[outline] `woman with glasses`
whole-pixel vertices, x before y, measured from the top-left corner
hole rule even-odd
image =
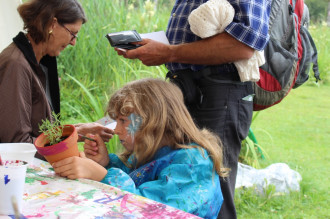
[[[75,46],[78,33],[81,27],[86,21],[85,13],[80,3],[76,0],[29,0],[19,6],[17,10],[23,21],[26,33],[21,32],[14,38],[12,43],[0,53],[0,143],[17,142],[34,142],[35,138],[40,134],[38,125],[46,118],[51,118],[51,112],[60,113],[60,100],[58,74],[56,58],[68,45]],[[78,133],[83,134],[91,132],[101,135],[104,140],[108,141],[112,136],[114,131],[96,123],[76,124]]]

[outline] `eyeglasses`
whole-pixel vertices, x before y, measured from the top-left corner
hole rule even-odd
[[[71,42],[76,38],[77,40],[78,36],[75,34],[62,24],[59,24],[68,31],[72,36],[71,40],[69,41]]]

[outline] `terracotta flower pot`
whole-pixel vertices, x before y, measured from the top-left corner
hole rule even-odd
[[[67,138],[61,142],[54,145],[44,147],[49,143],[49,142],[46,137],[43,133],[37,137],[37,138],[34,144],[38,152],[45,157],[47,161],[51,164],[60,160],[73,156],[79,156],[78,143],[77,145],[78,135],[75,126],[71,125],[64,125],[63,133],[62,136],[67,136]]]

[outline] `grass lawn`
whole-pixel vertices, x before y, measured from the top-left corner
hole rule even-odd
[[[236,191],[235,199],[239,218],[330,218],[329,203],[329,172],[330,162],[329,145],[328,141],[330,138],[330,85],[322,85],[319,87],[310,84],[306,84],[296,89],[292,90],[286,98],[280,103],[270,108],[260,112],[252,125],[252,129],[256,137],[259,144],[265,149],[269,156],[266,161],[262,162],[262,166],[265,167],[273,163],[285,163],[289,165],[291,169],[298,171],[302,176],[301,187],[301,191],[282,196],[276,196],[270,188],[264,197],[260,197],[254,194],[252,189],[240,189]]]

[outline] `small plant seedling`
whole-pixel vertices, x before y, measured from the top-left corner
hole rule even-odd
[[[53,145],[58,143],[62,141],[62,137],[63,131],[64,126],[60,124],[60,114],[57,114],[53,112],[52,111],[53,121],[51,121],[48,119],[42,120],[41,126],[40,124],[39,126],[39,131],[43,133],[49,141],[49,145]]]

